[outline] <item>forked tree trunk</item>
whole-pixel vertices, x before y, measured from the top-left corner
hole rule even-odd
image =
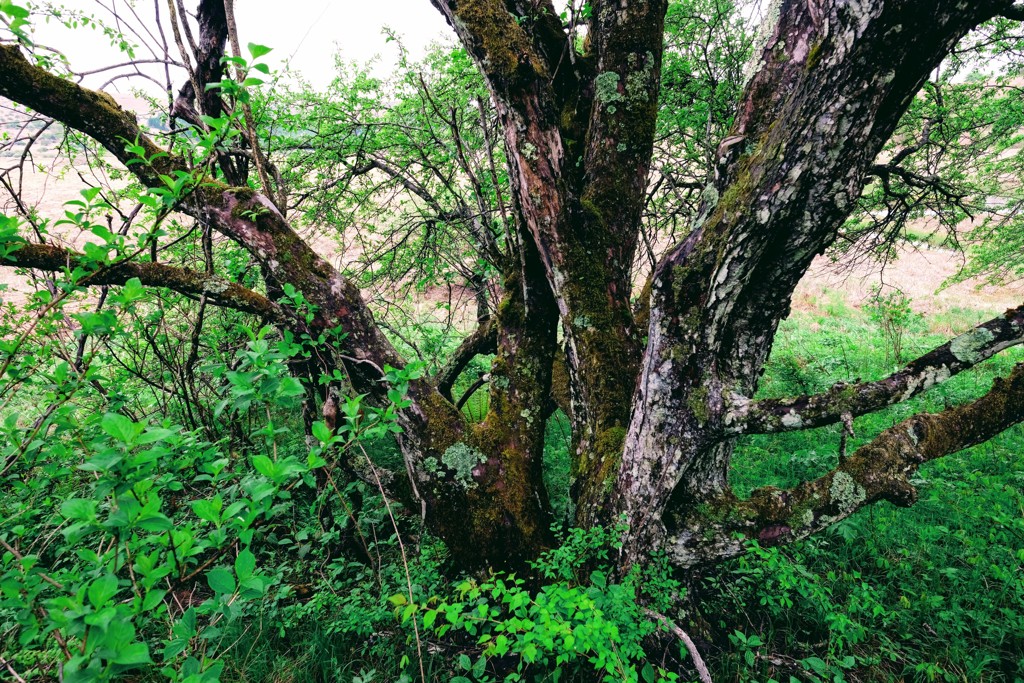
[[[733,445],[727,422],[753,396],[780,321],[788,313],[792,291],[815,257],[830,244],[861,193],[866,172],[925,79],[966,32],[1010,5],[1006,0],[968,3],[897,0],[861,4],[832,0],[782,0],[769,9],[732,132],[719,148],[715,181],[706,189],[694,231],[659,264],[653,276],[646,348],[638,361],[642,330],[635,329],[631,313],[629,272],[634,256],[653,137],[662,46],[663,2],[593,2],[586,54],[576,55],[566,40],[550,3],[529,4],[494,0],[435,0],[487,77],[504,128],[512,178],[525,223],[538,248],[561,316],[572,394],[572,419],[576,457],[574,492],[581,527],[624,518],[630,529],[622,555],[624,566],[643,559],[654,548],[668,548],[680,564],[706,563],[738,552],[737,531],[766,543],[783,541],[863,503],[858,495],[842,502],[827,495],[782,524],[774,515],[772,494],[761,508],[735,500],[727,480]]]
[[[780,0],[769,11],[731,133],[718,149],[716,179],[706,190],[692,233],[663,259],[652,276],[646,330],[633,319],[631,279],[657,115],[666,0],[594,0],[582,54],[549,0],[431,0],[450,22],[488,81],[504,134],[516,207],[517,258],[502,265],[505,291],[496,313],[459,353],[495,350],[487,417],[471,425],[452,401],[451,390],[462,360],[435,379],[414,379],[399,419],[407,476],[404,500],[441,537],[461,566],[521,567],[549,544],[550,510],[541,474],[545,425],[551,399],[553,364],[565,358],[575,454],[573,492],[580,526],[626,521],[629,527],[620,561],[624,569],[661,548],[680,566],[712,562],[742,552],[744,538],[777,544],[810,534],[879,499],[909,505],[915,495],[908,479],[920,463],[977,443],[1024,419],[1024,370],[1017,370],[978,401],[932,416],[917,416],[885,432],[822,477],[785,491],[765,488],[741,502],[730,491],[728,475],[735,436],[835,423],[899,402],[1024,339],[1024,308],[1008,312],[926,355],[885,380],[835,387],[823,395],[754,402],[757,382],[797,283],[815,256],[830,244],[859,196],[866,172],[925,79],[966,32],[999,12],[1024,15],[1010,0],[873,0]],[[209,275],[150,263],[116,264],[90,275],[81,284],[119,284],[131,277],[262,316],[297,332],[317,334],[341,327],[348,336],[319,360],[327,374],[343,367],[353,389],[381,402],[388,400],[385,366],[402,367],[403,361],[380,331],[355,286],[304,243],[272,201],[248,188],[231,188],[197,177],[196,189],[178,206],[252,253],[269,284],[267,297]],[[190,171],[182,159],[165,155],[110,98],[48,73],[25,59],[16,45],[0,45],[0,94],[95,138],[149,187],[163,187],[162,177]],[[5,264],[52,271],[86,262],[79,253],[12,241]],[[289,283],[318,309],[310,324],[274,300]],[[218,21],[199,22],[213,34],[200,41],[207,59],[224,48]],[[135,140],[151,163],[137,163],[123,141]],[[182,93],[183,112],[204,83]],[[566,353],[557,353],[560,325]]]

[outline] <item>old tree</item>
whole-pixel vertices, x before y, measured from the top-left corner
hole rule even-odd
[[[488,269],[471,274],[481,299],[479,322],[441,372],[409,379],[397,437],[405,465],[384,481],[466,567],[518,567],[552,544],[550,504],[541,475],[545,428],[556,398],[571,420],[575,525],[628,525],[618,562],[625,569],[661,549],[679,568],[711,563],[739,554],[751,538],[767,546],[804,538],[880,500],[910,506],[917,495],[909,480],[921,464],[989,439],[1024,419],[1024,369],[1019,368],[974,402],[907,418],[841,459],[832,471],[787,490],[763,487],[742,500],[729,489],[730,460],[737,437],[835,425],[904,401],[1024,339],[1024,308],[1014,309],[931,351],[882,380],[841,384],[817,395],[754,399],[779,324],[788,314],[794,289],[815,258],[834,243],[871,177],[928,180],[901,166],[915,140],[896,128],[934,70],[971,31],[997,17],[1007,24],[1024,17],[1024,7],[1007,0],[779,0],[766,12],[728,122],[709,149],[691,222],[670,245],[664,232],[645,243],[642,228],[652,185],[663,185],[670,170],[652,167],[656,136],[666,51],[666,0],[597,0],[566,17],[548,0],[433,0],[484,77],[493,139],[503,141],[507,168],[466,169],[471,185],[489,184],[501,211],[488,206],[437,207],[436,219],[461,225]],[[379,406],[393,400],[385,374],[406,364],[375,320],[355,283],[300,238],[286,180],[259,144],[238,67],[240,54],[229,3],[201,0],[193,29],[174,26],[189,76],[173,99],[173,125],[208,134],[229,106],[238,132],[229,147],[209,145],[202,164],[144,129],[107,95],[68,79],[36,45],[14,39],[0,43],[0,95],[99,143],[143,186],[170,198],[164,208],[191,217],[201,229],[185,236],[201,245],[208,268],[187,268],[163,262],[159,231],[140,249],[107,261],[24,234],[4,233],[4,266],[73,275],[79,288],[139,283],[261,318],[283,332],[329,339],[291,369],[304,378],[336,377],[329,387],[307,380],[307,417],[336,424],[340,395],[362,394]],[[451,387],[473,357],[492,352],[486,416],[474,421],[455,405]],[[372,154],[348,167],[351,177],[400,178],[406,192],[431,200],[425,187]],[[258,280],[236,281],[214,271],[216,249],[241,248],[258,268]],[[660,251],[648,278],[634,277],[639,251]],[[437,121],[457,112],[436,106]],[[887,143],[909,151],[882,154]]]

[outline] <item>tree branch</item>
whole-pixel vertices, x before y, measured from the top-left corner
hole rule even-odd
[[[451,0],[431,0],[431,2],[458,34],[460,39],[477,60],[488,79],[498,92],[504,95],[530,87],[549,76],[548,65],[532,44],[531,37],[508,10],[502,0],[477,0],[470,2]]]
[[[657,621],[681,641],[682,641],[693,660],[701,683],[712,683],[710,673],[695,644],[688,634],[680,627],[665,616],[646,607],[644,611],[647,616]]]
[[[176,169],[185,169],[183,159],[170,156],[141,131],[133,114],[124,110],[106,93],[86,89],[30,63],[16,44],[0,44],[0,95],[57,120],[95,139],[131,170],[143,183],[150,187],[163,185],[160,175],[169,175]],[[143,148],[149,163],[139,163],[139,159],[125,148],[127,144],[137,144]]]
[[[854,384],[838,383],[822,394],[789,398],[769,399],[751,402],[735,396],[732,408],[726,415],[725,423],[728,435],[783,432],[818,427],[839,422],[843,415],[860,416],[912,398],[1008,348],[1024,342],[1024,305],[984,323],[938,347],[908,364],[901,370],[881,380]]]
[[[283,307],[260,294],[223,278],[193,270],[149,262],[124,261],[104,266],[78,281],[82,285],[123,285],[131,278],[138,278],[142,285],[167,288],[191,297],[206,297],[211,304],[252,314],[270,322],[293,328],[301,322]],[[33,244],[20,244],[18,248],[7,256],[6,261],[0,261],[0,267],[28,268],[48,272],[58,272],[80,268],[91,269],[96,263],[77,252],[49,245]]]
[[[459,376],[471,360],[480,354],[495,353],[497,345],[497,327],[491,319],[482,323],[474,332],[466,337],[455,351],[450,361],[438,374],[435,381],[439,392],[450,401],[454,403],[452,389]]]
[[[1024,420],[1024,364],[1018,364],[1008,377],[994,380],[992,389],[976,401],[935,414],[916,415],[883,432],[824,476],[787,490],[768,487],[755,490],[748,500],[740,501],[726,493],[714,505],[721,506],[721,513],[703,523],[682,525],[683,531],[670,539],[669,556],[683,567],[735,556],[745,552],[744,539],[755,539],[763,545],[777,545],[804,538],[848,517],[859,509],[883,499],[904,508],[916,502],[917,492],[909,480],[923,463],[949,455],[986,441]]]

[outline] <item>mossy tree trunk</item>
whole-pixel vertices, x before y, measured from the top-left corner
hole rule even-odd
[[[518,252],[501,265],[504,295],[494,314],[461,352],[495,351],[488,414],[479,425],[467,420],[450,396],[461,360],[439,377],[414,380],[399,419],[408,480],[405,497],[463,566],[520,567],[549,544],[549,504],[541,476],[544,430],[551,400],[553,366],[563,358],[570,389],[577,524],[588,526],[625,518],[629,526],[621,562],[627,566],[662,548],[681,566],[713,562],[742,551],[741,537],[779,544],[820,530],[876,499],[908,504],[915,498],[908,478],[919,464],[986,439],[1024,418],[1024,381],[1019,370],[978,401],[937,415],[917,416],[877,437],[825,476],[787,491],[764,489],[742,502],[730,492],[728,474],[734,438],[741,433],[784,431],[844,421],[910,397],[1024,339],[1024,313],[1017,309],[945,344],[883,381],[837,386],[822,395],[753,401],[759,377],[796,285],[814,258],[834,240],[860,193],[869,168],[928,74],[969,30],[999,13],[1020,13],[1010,0],[906,0],[780,0],[768,14],[731,133],[718,149],[716,172],[689,238],[671,248],[642,292],[649,311],[643,328],[634,320],[632,270],[650,169],[662,62],[665,0],[593,1],[582,50],[549,0],[431,0],[449,21],[487,79],[504,133],[517,217]],[[94,284],[116,284],[135,277],[189,294],[210,293],[211,303],[253,312],[284,328],[317,334],[341,327],[348,336],[319,362],[325,372],[343,368],[354,390],[381,401],[387,398],[384,367],[405,364],[378,327],[356,287],[302,240],[279,209],[261,192],[206,182],[178,207],[251,252],[269,285],[266,297],[208,275],[145,263],[118,266],[93,277]],[[151,188],[188,165],[164,154],[110,98],[57,77],[25,59],[17,45],[0,45],[0,94],[95,138]],[[6,264],[57,271],[80,256],[62,249],[35,247],[13,251]],[[287,283],[317,307],[312,323],[292,316],[276,300]],[[152,164],[133,163],[123,141],[138,140]]]
[[[861,192],[868,170],[927,76],[968,30],[1012,6],[1010,2],[940,3],[909,0],[853,4],[829,0],[775,2],[769,11],[730,134],[718,149],[715,181],[705,189],[699,218],[688,238],[669,252],[652,275],[648,330],[637,329],[631,311],[629,269],[635,255],[654,130],[662,53],[664,2],[592,2],[584,52],[575,51],[551,4],[492,0],[431,0],[448,19],[486,77],[502,117],[513,182],[559,307],[572,393],[571,415],[576,456],[574,492],[581,527],[624,517],[629,525],[623,563],[641,560],[654,548],[668,548],[681,564],[709,562],[736,551],[735,531],[768,543],[788,540],[804,533],[795,520],[789,528],[731,495],[728,476],[737,411],[749,405],[780,321],[788,314],[792,291],[815,257],[833,241]],[[827,494],[814,503],[829,512],[836,502]],[[839,403],[825,400],[835,421],[843,414]],[[906,488],[905,478],[886,479],[894,491]],[[893,400],[899,395],[892,385],[882,392]],[[802,420],[793,408],[787,426]],[[906,371],[920,379],[923,366]],[[1018,343],[1020,327],[1007,334]]]

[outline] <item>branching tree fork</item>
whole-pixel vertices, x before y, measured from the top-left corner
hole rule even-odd
[[[519,566],[550,544],[550,510],[540,468],[554,366],[567,371],[574,452],[573,491],[578,525],[628,523],[620,561],[625,568],[662,549],[681,567],[715,562],[742,552],[745,538],[773,545],[808,536],[881,499],[907,506],[916,499],[909,478],[921,464],[986,440],[1024,419],[1024,369],[1019,368],[973,403],[912,417],[877,436],[823,476],[788,490],[765,488],[740,501],[731,491],[728,478],[735,437],[836,424],[905,400],[1024,340],[1024,308],[1015,309],[950,341],[880,381],[836,385],[820,395],[754,400],[757,383],[796,286],[814,258],[834,242],[870,176],[915,178],[878,155],[931,72],[970,30],[997,16],[1024,20],[1024,8],[1007,0],[872,0],[779,0],[765,18],[730,131],[709,160],[713,172],[688,235],[659,260],[646,287],[634,287],[633,276],[655,142],[664,40],[665,0],[592,0],[583,41],[564,23],[550,0],[433,0],[485,77],[504,139],[512,191],[507,245],[486,244],[502,284],[502,296],[444,373],[412,382],[409,407],[401,412],[400,446],[428,524],[463,565]],[[357,288],[299,237],[285,213],[282,187],[269,187],[268,159],[248,135],[261,190],[252,190],[239,156],[218,159],[222,180],[201,182],[176,208],[248,250],[260,267],[266,295],[208,274],[141,260],[112,265],[90,276],[84,284],[117,285],[131,278],[260,316],[278,326],[314,333],[340,327],[348,334],[337,348],[317,358],[323,372],[344,367],[355,391],[384,399],[384,368],[405,363],[375,323]],[[0,43],[0,94],[95,139],[150,188],[188,167],[184,159],[165,154],[111,98],[48,72],[27,59],[22,45]],[[224,106],[205,86],[222,78],[220,57],[229,38],[230,9],[213,0],[199,3],[200,37],[186,36],[196,61],[174,104],[175,116],[196,126]],[[450,389],[471,355],[494,351],[487,417],[473,424],[456,407]],[[73,268],[80,255],[49,245],[17,242],[4,265],[55,272]],[[287,284],[317,308],[312,323],[294,315],[280,302]],[[124,141],[137,141],[150,161],[142,165]],[[370,160],[376,172],[398,174],[383,159]]]

